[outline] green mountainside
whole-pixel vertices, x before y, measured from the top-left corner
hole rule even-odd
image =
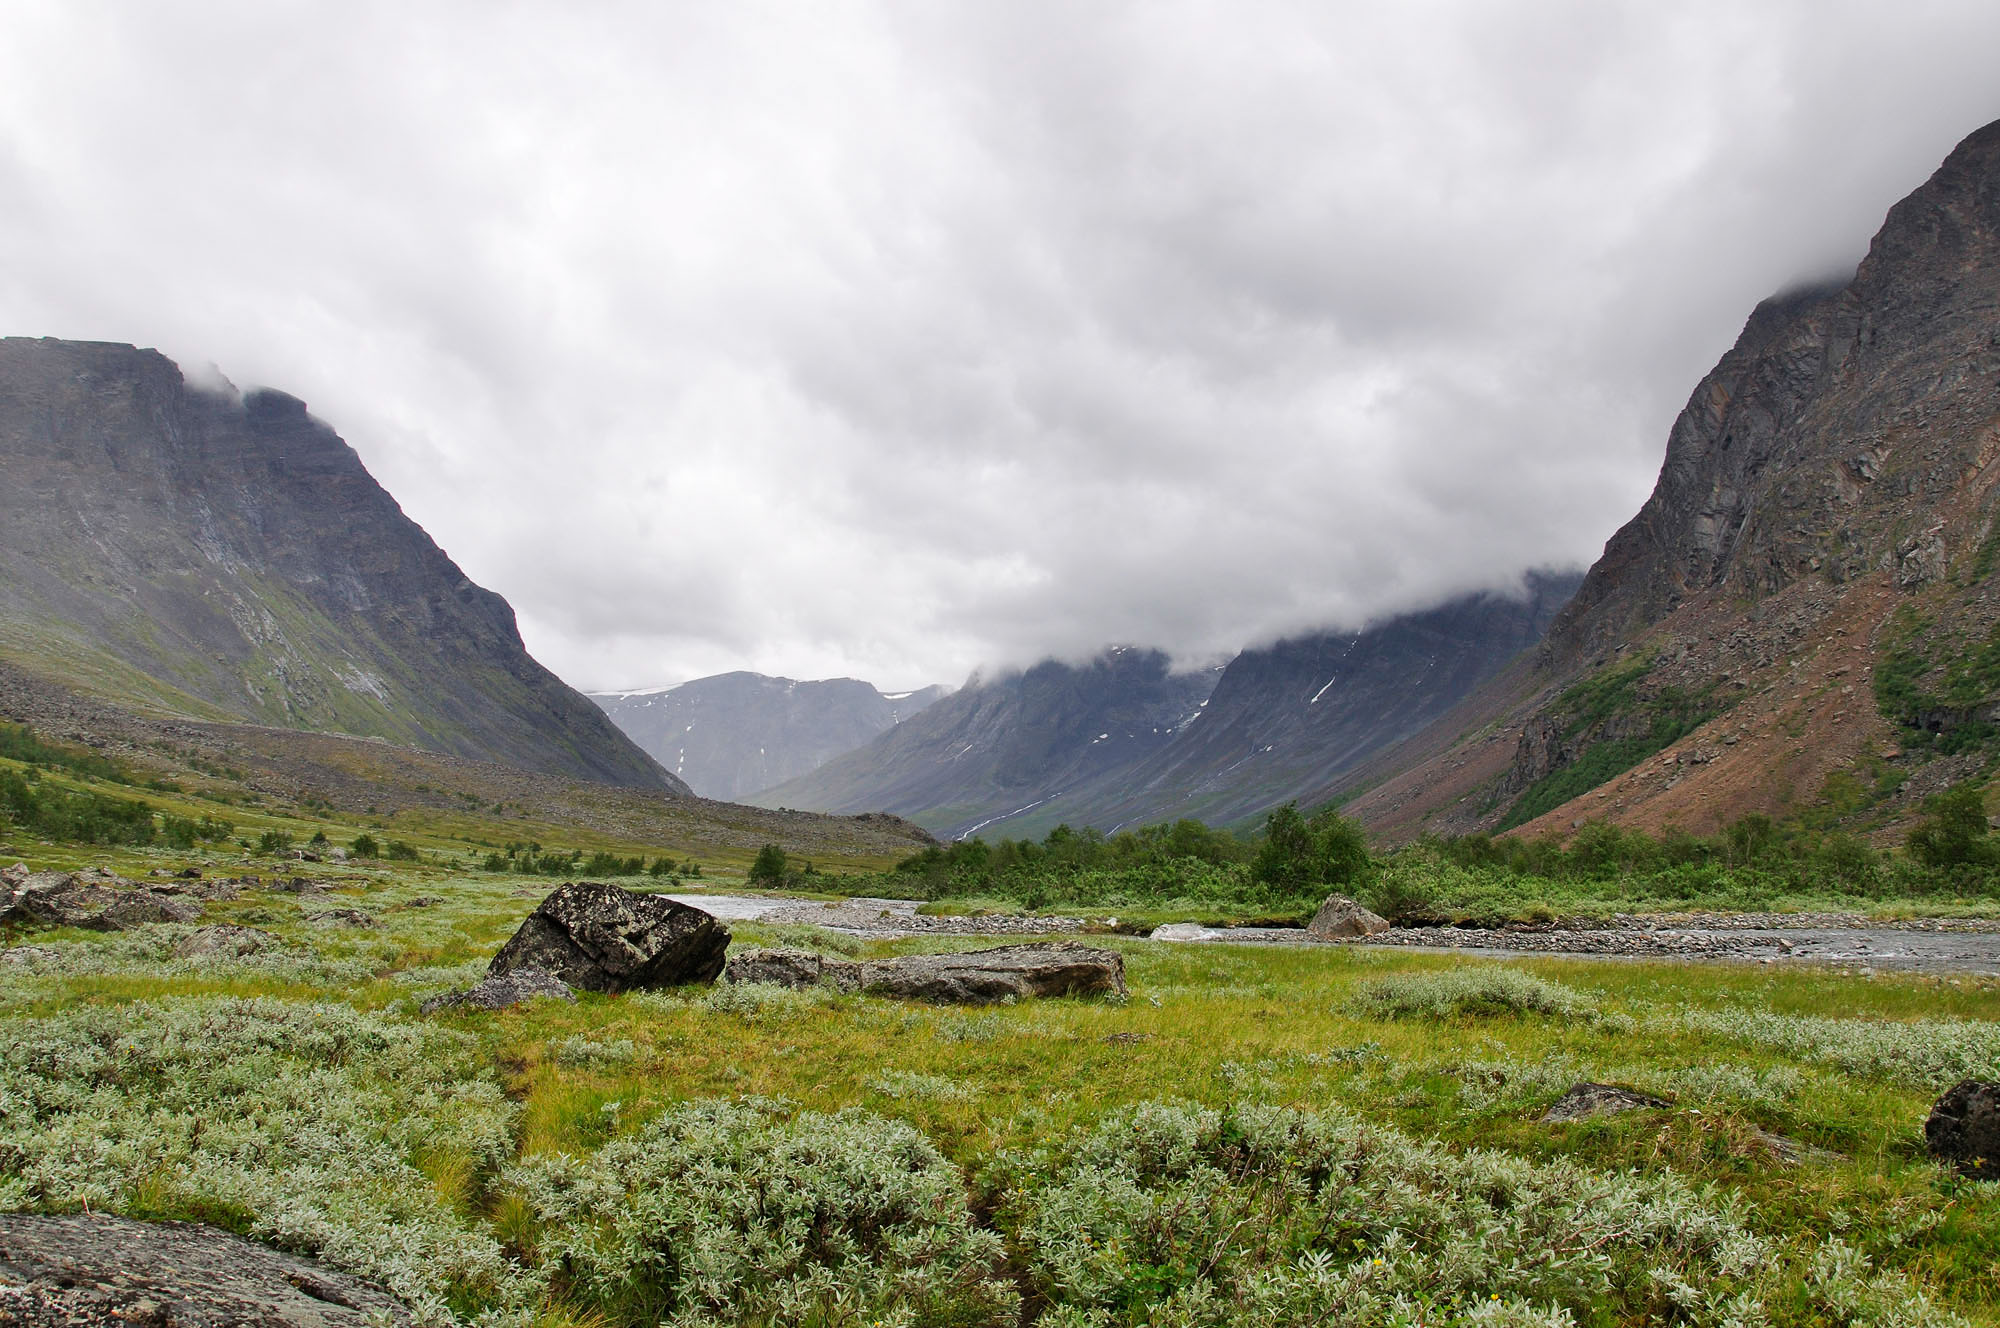
[[[540,772],[684,794],[689,790],[632,744],[598,709],[527,655],[506,601],[473,583],[371,477],[351,448],[296,399],[274,391],[196,390],[162,354],[117,344],[0,338],[0,572],[0,657],[27,671],[146,714],[355,735]]]

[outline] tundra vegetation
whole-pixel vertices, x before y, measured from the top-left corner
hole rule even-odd
[[[232,819],[220,842],[57,842],[20,819],[0,831],[11,862],[311,881],[324,895],[252,884],[207,905],[202,924],[239,923],[270,935],[254,952],[178,955],[192,922],[113,933],[22,931],[0,953],[0,1209],[110,1212],[211,1221],[383,1281],[431,1323],[544,1324],[1697,1324],[2000,1323],[2000,1187],[1930,1163],[1920,1133],[1929,1102],[1960,1077],[2000,1078],[2000,983],[1986,979],[1562,960],[1499,962],[1340,947],[1179,946],[1099,932],[1126,955],[1129,1001],[1029,1001],[968,1012],[823,990],[716,986],[422,1016],[425,997],[474,982],[545,886],[483,862],[506,844],[503,824],[464,837],[127,789],[160,817]],[[1463,840],[1374,857],[1337,816],[1321,813],[1251,843],[1186,823],[1126,837],[1062,832],[1036,844],[942,850],[904,871],[821,870],[815,882],[920,885],[943,900],[962,887],[1008,903],[1011,880],[1094,901],[1150,881],[1160,906],[1253,917],[1296,908],[1340,882],[1372,897],[1424,885],[1421,907],[1627,907],[1622,888],[1681,898],[1699,888],[1910,907],[1899,882],[1963,909],[1991,906],[1983,860],[1931,868],[1899,854],[1838,885],[1813,864],[1820,849],[1776,826],[1680,847],[1597,831],[1566,847]],[[970,938],[867,942],[806,928],[736,924],[737,945],[801,944],[861,957],[982,944]],[[1581,1080],[1623,1084],[1671,1105],[1559,1124],[1540,1116]],[[342,847],[364,833],[411,845],[415,857],[313,861],[258,851],[267,830]],[[704,862],[707,883],[740,890],[752,862],[709,859],[696,845],[583,844],[579,853]],[[0,767],[42,792],[116,794],[79,770],[15,759]],[[320,916],[335,898],[376,925],[331,927]]]

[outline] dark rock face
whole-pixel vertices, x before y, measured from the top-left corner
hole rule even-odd
[[[79,1325],[131,1324],[165,1328],[360,1328],[413,1321],[404,1306],[382,1289],[327,1267],[200,1224],[176,1222],[146,1223],[108,1216],[0,1214],[0,1323],[30,1328],[74,1328]]]
[[[589,695],[630,738],[702,796],[735,801],[811,771],[913,717],[946,693],[936,686],[905,694],[885,695],[868,683],[848,678],[805,682],[742,671],[687,681],[671,688],[625,693],[593,693]]]
[[[795,989],[824,985],[843,990],[944,1004],[980,1005],[1030,997],[1127,995],[1122,957],[1118,952],[1070,944],[1028,944],[952,954],[914,955],[864,962],[831,959],[801,950],[752,950],[731,958],[728,965],[730,981],[769,983]]]
[[[575,998],[570,987],[545,969],[531,966],[523,966],[502,974],[491,976],[472,988],[440,995],[424,1002],[419,1009],[427,1014],[441,1010],[469,1006],[489,1010],[498,1010],[539,998],[550,998],[573,1002]]]
[[[150,923],[195,921],[201,914],[200,903],[106,874],[56,872],[19,875],[10,886],[0,884],[0,924],[75,927],[99,931],[120,931]]]
[[[1390,923],[1350,898],[1338,894],[1327,897],[1307,927],[1308,934],[1330,940],[1352,939],[1380,934],[1390,929]]]
[[[491,962],[490,971],[496,977],[527,966],[545,970],[573,988],[606,992],[712,982],[723,970],[730,932],[710,914],[658,895],[643,894],[596,882],[565,883],[541,902]]]
[[[1614,1085],[1585,1082],[1579,1082],[1566,1091],[1547,1111],[1541,1119],[1545,1122],[1563,1122],[1579,1120],[1594,1116],[1643,1109],[1661,1109],[1670,1106],[1668,1102],[1648,1094]]]
[[[2000,1083],[1965,1079],[1939,1098],[1924,1125],[1928,1150],[1935,1159],[1954,1165],[1966,1175],[1979,1179],[2000,1179]]]
[[[14,660],[59,681],[79,645],[130,671],[98,680],[157,710],[166,699],[185,699],[184,714],[363,736],[535,771],[686,794],[687,789],[636,748],[599,710],[527,656],[506,601],[471,582],[373,479],[348,444],[282,392],[196,391],[165,356],[126,345],[0,338],[0,615],[11,640],[29,644]]]

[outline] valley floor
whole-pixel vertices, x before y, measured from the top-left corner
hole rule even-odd
[[[241,885],[194,920],[113,933],[21,932],[0,954],[0,1210],[100,1211],[211,1221],[381,1281],[434,1323],[1276,1323],[2000,1323],[2000,1185],[1960,1176],[1924,1156],[1923,1123],[1933,1099],[1963,1077],[2000,1079],[2000,980],[1839,964],[1690,964],[1577,956],[1494,959],[1381,946],[1174,944],[1099,932],[1126,960],[1131,998],[949,1010],[872,997],[740,985],[536,1003],[496,1013],[419,1015],[424,997],[471,981],[548,886],[515,878],[372,866]],[[777,917],[733,922],[737,942],[869,955],[993,944],[968,934],[867,939],[787,920],[827,908],[804,900]],[[1620,1083],[1665,1105],[1565,1123],[1542,1118],[1578,1081]],[[254,953],[195,955],[187,937],[219,922],[255,928],[271,942]],[[1894,927],[1855,935],[1990,940],[1992,931]]]

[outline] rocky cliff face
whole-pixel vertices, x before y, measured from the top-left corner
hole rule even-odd
[[[440,752],[638,787],[688,790],[627,740],[595,707],[527,656],[506,601],[471,582],[373,480],[349,446],[284,393],[193,390],[165,356],[123,345],[6,338],[0,347],[0,633],[0,655],[29,670],[144,711],[376,737]]]
[[[1046,661],[1027,670],[987,680],[975,675],[964,687],[859,749],[749,799],[755,804],[825,811],[893,811],[936,833],[954,837],[1016,818],[1060,793],[1116,780],[1162,746],[1197,713],[1215,682],[1216,673],[1174,674],[1164,653],[1133,648],[1114,648],[1084,666]]]
[[[798,681],[747,672],[735,672],[645,691],[590,694],[592,698],[630,738],[704,797],[735,800],[812,771],[833,758],[861,746],[898,723],[914,716],[947,693],[939,686],[888,697],[867,683],[852,679]]]
[[[1611,542],[1551,631],[1539,659],[1540,699],[1499,716],[1516,737],[1514,759],[1499,773],[1483,760],[1484,794],[1442,771],[1447,758],[1467,769],[1467,748],[1369,772],[1383,785],[1354,805],[1384,823],[1458,830],[1528,817],[1529,829],[1565,829],[1588,816],[1705,830],[1751,810],[1783,815],[1815,804],[1863,829],[1889,823],[1925,790],[1989,767],[1995,754],[1974,723],[2000,696],[1995,516],[2000,456],[2000,123],[1969,136],[1926,184],[1892,210],[1852,280],[1791,292],[1759,304],[1735,345],[1697,387],[1672,429],[1655,493]]]

